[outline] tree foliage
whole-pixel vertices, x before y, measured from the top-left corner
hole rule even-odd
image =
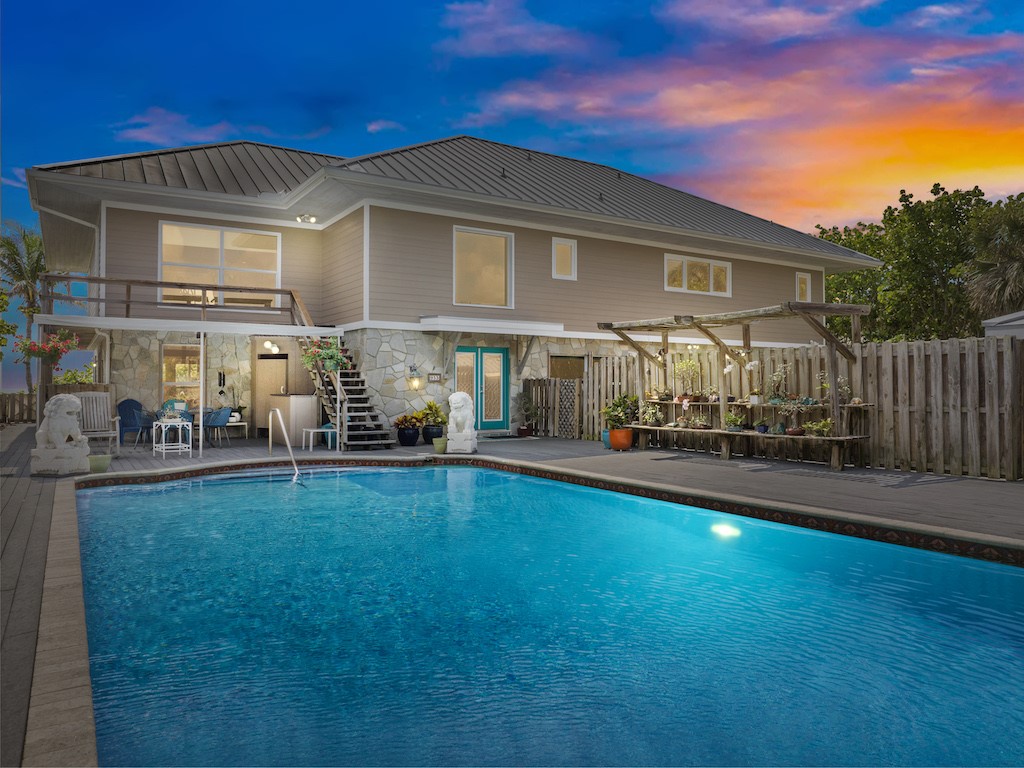
[[[877,269],[829,276],[826,281],[827,300],[872,305],[872,314],[862,326],[865,341],[964,337],[980,335],[982,314],[970,298],[967,286],[969,276],[973,274],[976,247],[973,243],[973,232],[977,222],[988,220],[984,213],[992,207],[980,188],[949,192],[938,183],[931,188],[932,199],[915,201],[912,194],[901,189],[898,207],[888,206],[883,214],[881,224],[860,224],[842,229],[818,227],[820,237],[881,259],[883,265]],[[835,332],[849,335],[849,319],[843,318],[832,326]]]
[[[42,238],[39,233],[18,223],[5,224],[0,235],[0,280],[9,294],[22,300],[20,310],[26,317],[27,323],[25,336],[30,338],[34,316],[41,311],[40,300],[40,279],[46,272],[45,259]],[[31,359],[26,358],[24,362],[26,375],[26,391],[32,391]]]
[[[17,326],[3,318],[3,314],[8,310],[9,304],[9,297],[6,291],[0,288],[0,361],[2,361],[4,356],[4,348],[7,346],[9,337],[14,335],[17,331]]]
[[[974,306],[983,317],[994,317],[1024,310],[1024,193],[996,202],[992,207],[974,210],[970,245],[974,259],[967,272],[967,290]]]

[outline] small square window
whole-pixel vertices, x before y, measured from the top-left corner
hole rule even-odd
[[[664,290],[724,296],[731,296],[731,263],[699,258],[665,254]]]
[[[812,301],[811,276],[809,273],[804,273],[798,272],[796,275],[796,301],[805,302]]]
[[[552,278],[566,280],[577,280],[577,241],[561,238],[552,238]]]

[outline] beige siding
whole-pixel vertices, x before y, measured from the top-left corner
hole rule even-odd
[[[354,322],[363,320],[363,210],[359,209],[324,230],[323,237],[322,319],[317,320],[323,324],[337,324]]]
[[[281,288],[297,291],[314,318],[318,320],[321,310],[321,234],[317,231],[181,216],[170,213],[156,213],[110,208],[107,212],[106,241],[106,276],[110,278],[142,280],[156,280],[159,273],[159,225],[161,221],[240,228],[282,233],[282,262]],[[169,310],[140,307],[132,309],[132,316],[181,317],[199,316],[196,309]],[[133,298],[155,299],[155,291],[133,290]],[[112,316],[124,316],[122,307],[110,304],[106,313]],[[123,289],[109,286],[106,294],[111,298],[123,296]],[[266,316],[245,315],[244,319],[266,322]]]
[[[370,216],[370,320],[416,322],[423,316],[436,315],[563,323],[568,332],[594,333],[599,321],[635,320],[671,315],[697,314],[754,308],[795,299],[795,273],[810,270],[751,261],[718,259],[732,263],[732,296],[727,298],[664,291],[664,250],[592,238],[577,237],[577,281],[556,280],[551,277],[551,238],[561,233],[477,223],[471,220],[373,207]],[[455,306],[452,300],[453,228],[455,224],[515,234],[515,269],[514,309]],[[752,329],[753,341],[805,343],[815,335],[801,320],[755,324]],[[812,271],[813,300],[820,300],[821,273]],[[738,338],[739,331],[722,333],[726,339]]]

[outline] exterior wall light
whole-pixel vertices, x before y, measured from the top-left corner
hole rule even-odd
[[[316,217],[308,213],[305,213],[300,215],[296,216],[296,221],[300,223],[311,224],[315,224],[317,220]]]
[[[423,383],[423,376],[418,370],[415,364],[409,366],[407,374],[407,379],[410,389],[415,391],[420,389]]]

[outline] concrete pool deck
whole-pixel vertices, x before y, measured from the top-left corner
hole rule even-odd
[[[839,474],[817,464],[734,458],[727,462],[706,454],[654,449],[614,454],[599,443],[551,439],[481,440],[477,460],[503,462],[540,474],[551,473],[616,485],[628,482],[646,495],[719,499],[727,507],[760,507],[829,522],[836,528],[867,526],[1024,553],[1024,484],[852,468]],[[34,427],[16,424],[0,431],[2,554],[2,761],[3,766],[96,764],[87,660],[83,664],[84,624],[72,479],[30,478],[29,452],[34,443]],[[254,464],[268,459],[265,440],[234,441],[231,447],[207,449],[203,459],[182,457],[154,458],[149,450],[125,448],[111,466],[112,472],[164,472],[225,463]],[[432,448],[422,447],[340,455],[344,459],[416,461],[433,455]],[[322,448],[313,452],[297,452],[297,459],[331,460],[339,455]],[[276,447],[272,460],[288,459],[283,448]]]

